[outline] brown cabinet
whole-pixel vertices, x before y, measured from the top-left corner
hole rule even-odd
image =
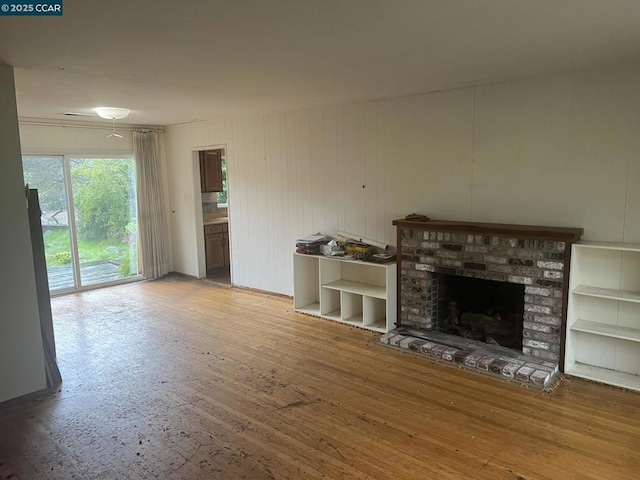
[[[206,268],[208,272],[230,265],[229,250],[228,225],[225,223],[205,226],[205,242]]]
[[[201,187],[201,192],[219,192],[223,191],[222,172],[222,154],[223,150],[219,149],[220,150],[200,151],[199,154]]]

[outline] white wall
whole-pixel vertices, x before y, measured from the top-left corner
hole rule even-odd
[[[333,235],[339,229],[395,245],[395,229],[390,222],[414,211],[442,219],[584,227],[586,239],[640,242],[640,95],[640,65],[625,65],[404,97],[354,103],[245,119],[182,125],[167,128],[167,143],[174,264],[175,271],[198,276],[197,248],[198,238],[196,175],[192,151],[215,145],[227,145],[232,261],[232,276],[235,284],[291,295],[291,256],[296,238],[319,231]]]
[[[43,350],[35,282],[34,268],[23,179],[13,74],[13,68],[0,65],[0,195],[2,234],[0,238],[0,260],[2,285],[0,289],[0,402],[45,388],[46,384]]]
[[[106,138],[111,130],[63,126],[37,125],[21,123],[19,127],[22,150],[23,154],[50,154],[54,155],[58,154],[97,155],[102,154],[131,155],[133,151],[132,132],[128,130],[117,131],[125,138],[120,139],[114,137]]]

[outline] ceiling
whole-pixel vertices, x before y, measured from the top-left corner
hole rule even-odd
[[[62,111],[89,113],[97,106],[123,106],[133,110],[126,123],[150,125],[165,125],[286,110],[346,101],[404,95],[522,77],[540,73],[640,58],[640,0],[184,0],[177,2],[150,0],[65,0],[63,17],[0,17],[0,64],[15,66],[19,116],[63,120]]]

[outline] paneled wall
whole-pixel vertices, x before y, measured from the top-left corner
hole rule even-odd
[[[395,245],[395,229],[390,222],[413,211],[444,219],[584,227],[587,239],[640,242],[640,100],[638,93],[640,66],[628,65],[621,67],[584,71],[383,100],[358,102],[252,118],[173,126],[167,129],[167,142],[174,265],[175,270],[197,276],[199,244],[197,174],[194,151],[214,146],[226,145],[228,158],[232,275],[235,284],[291,295],[291,256],[296,238],[320,231],[329,234],[342,230]]]

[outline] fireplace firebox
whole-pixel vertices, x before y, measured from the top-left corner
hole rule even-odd
[[[497,345],[517,350],[522,350],[522,333],[524,310],[524,285],[445,274],[434,274],[434,280],[438,285],[439,296],[435,326],[437,331],[493,345]]]

